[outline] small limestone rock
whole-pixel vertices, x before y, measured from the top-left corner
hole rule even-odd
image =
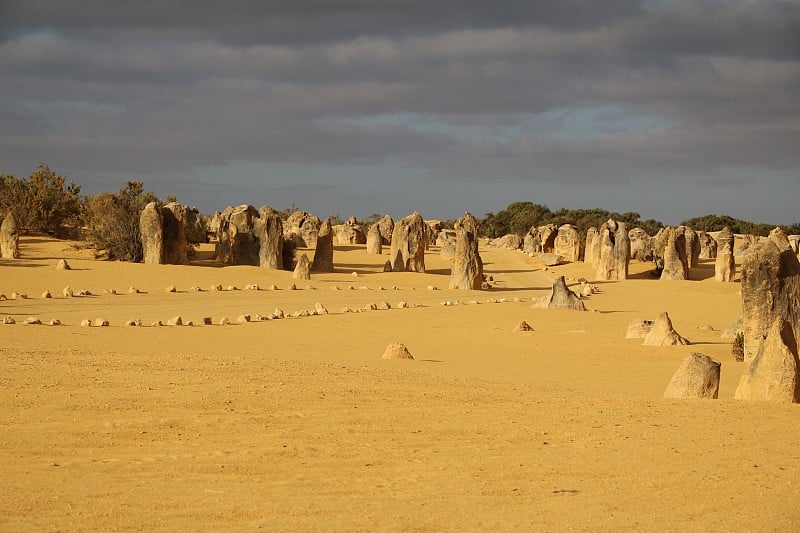
[[[399,309],[404,309],[409,308],[409,304],[408,303],[404,301],[400,301],[397,305],[396,307]]]
[[[666,312],[662,312],[653,324],[650,330],[644,338],[643,345],[648,346],[668,346],[687,345],[691,343],[680,335],[674,330],[670,317]]]
[[[564,276],[558,276],[554,282],[553,286],[549,295],[539,299],[534,303],[534,307],[540,308],[559,309],[568,309],[586,311],[584,304],[576,294],[567,287]]]
[[[88,319],[84,319],[80,322],[80,326],[83,327],[91,327],[92,325],[92,321]]]
[[[90,290],[86,289],[81,289],[78,294],[80,296],[92,296],[92,292]]]
[[[382,356],[382,359],[398,359],[413,360],[414,358],[407,348],[403,343],[399,342],[395,342],[387,346],[385,351]]]
[[[228,291],[237,291],[238,289],[237,287],[233,285],[229,285],[226,289]]]
[[[392,272],[392,264],[390,260],[388,260],[384,263],[383,272],[386,272],[384,273]]]
[[[278,285],[272,284],[268,289],[268,290],[273,291],[275,291],[279,290],[277,286]]]
[[[142,326],[142,322],[140,319],[136,318],[132,318],[127,321],[123,324],[127,327],[138,327]]]
[[[117,293],[116,289],[112,289],[104,289],[104,294],[111,295],[116,295]]]
[[[358,272],[354,271],[350,273],[352,277],[357,277],[359,276]]]
[[[223,326],[231,324],[230,323],[230,319],[226,316],[222,316],[224,317],[221,317],[218,323],[218,324]]]
[[[177,292],[176,286],[174,285],[170,285],[165,288],[165,292],[169,293],[173,293]]]
[[[341,313],[351,313],[354,311],[349,307],[344,307],[341,309]]]
[[[258,284],[249,284],[245,286],[245,290],[259,291],[260,289]]]
[[[237,322],[241,324],[245,324],[250,322],[251,318],[252,317],[248,314],[244,314],[237,317]]]
[[[293,291],[297,290],[296,284],[292,283],[287,287],[287,290]]]
[[[64,259],[60,259],[57,264],[56,267],[57,270],[71,270],[71,268],[67,261]]]
[[[427,285],[427,290],[439,290],[439,288],[435,286],[431,285],[429,285],[428,287]]]
[[[328,313],[328,311],[325,307],[325,306],[318,302],[316,302],[314,308],[315,306],[315,312],[319,315],[329,314]]]
[[[311,263],[306,254],[304,253],[300,255],[297,261],[297,264],[293,272],[292,276],[294,279],[305,280],[311,280],[311,275],[310,273],[311,269]]]
[[[205,325],[212,325],[213,323],[212,317],[203,317],[202,319],[202,323]]]
[[[49,325],[52,326],[58,326],[62,325],[62,323],[58,318],[54,318],[49,321]]]
[[[391,309],[391,305],[386,301],[381,301],[380,303],[379,301],[378,308],[380,310],[387,310]]]
[[[158,320],[151,323],[151,327],[162,327],[163,325],[162,321]]]
[[[41,325],[41,322],[42,323],[40,319],[36,317],[27,317],[23,322],[23,324],[28,325]]]
[[[108,327],[110,323],[106,320],[100,317],[96,318],[93,324],[94,327]]]
[[[190,292],[202,292],[202,288],[199,286],[195,285],[191,287],[190,288]]]
[[[136,294],[140,293],[139,289],[133,286],[131,286],[130,288],[129,286],[128,293],[131,294]]]
[[[533,331],[533,328],[525,321],[521,321],[514,329],[514,331],[521,332],[526,332]]]
[[[370,303],[366,305],[365,305],[363,309],[363,310],[368,311],[372,311],[377,310],[377,305],[374,303]]]
[[[215,284],[210,287],[211,292],[212,291],[217,292],[222,291],[222,289],[223,289],[221,284]]]
[[[183,321],[182,317],[179,315],[174,317],[167,320],[167,325],[170,326],[181,326],[183,325]]]
[[[41,298],[44,299],[51,299],[52,297],[52,295],[50,291],[48,290],[46,290],[42,293]]]
[[[693,353],[686,358],[673,376],[664,393],[664,398],[703,398],[714,399],[718,398],[718,393],[720,377],[720,363],[703,354]]]
[[[564,260],[562,256],[558,254],[554,253],[539,253],[539,259],[543,265],[550,266],[556,266],[562,264]]]

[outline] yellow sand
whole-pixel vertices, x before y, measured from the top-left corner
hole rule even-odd
[[[434,249],[425,258],[430,273],[382,273],[385,256],[367,256],[363,246],[336,247],[336,273],[313,275],[311,282],[292,280],[289,272],[215,265],[205,244],[193,266],[162,266],[94,261],[62,242],[32,236],[21,240],[21,260],[0,260],[0,294],[26,293],[29,299],[0,301],[0,316],[14,316],[16,325],[0,325],[0,530],[221,530],[263,528],[270,530],[346,530],[791,530],[800,527],[798,407],[732,401],[741,370],[720,332],[741,314],[739,283],[714,283],[712,261],[704,261],[688,282],[662,282],[649,277],[650,264],[631,262],[632,280],[598,283],[601,292],[585,300],[588,312],[533,309],[530,299],[545,295],[556,275],[593,278],[591,266],[580,263],[548,268],[521,253],[482,246],[482,258],[497,283],[492,291],[448,291],[449,265]],[[723,362],[719,401],[667,401],[660,397],[681,360],[696,350]],[[630,320],[654,317],[667,310],[677,331],[694,345],[648,348],[624,336]],[[328,308],[330,315],[236,324],[237,316],[312,310],[317,301]],[[415,358],[412,362],[380,359],[390,342],[404,342]],[[359,308],[386,300],[393,309],[342,314],[342,307]],[[62,320],[61,327],[22,325],[27,316]],[[196,324],[192,327],[149,327],[177,315]],[[258,284],[263,290],[207,291],[217,282],[225,287]],[[205,316],[231,318],[230,326],[199,326]],[[79,327],[81,319],[109,319],[109,328]],[[66,285],[94,295],[67,299],[60,295]],[[140,318],[147,327],[123,328],[128,318]],[[66,257],[75,270],[56,271],[55,264]],[[533,332],[511,331],[523,319],[533,326]],[[423,306],[395,309],[400,301]],[[55,298],[38,298],[47,288]],[[134,285],[144,294],[126,293]],[[173,283],[178,293],[163,292]]]

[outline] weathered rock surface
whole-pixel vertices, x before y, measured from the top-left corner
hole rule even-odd
[[[579,260],[581,255],[581,247],[580,236],[577,227],[571,224],[564,224],[558,228],[554,244],[554,253],[561,255],[567,261],[574,262]]]
[[[416,212],[398,221],[395,225],[391,243],[390,256],[393,272],[425,272],[425,251],[427,244],[428,227],[419,213]]]
[[[391,216],[387,214],[377,222],[380,232],[382,240],[382,245],[390,245],[394,229],[394,222]]]
[[[556,266],[564,263],[563,258],[559,254],[551,253],[540,253],[538,257],[540,261],[543,265],[548,266]]]
[[[284,226],[285,238],[293,240],[297,247],[316,248],[318,235],[321,224],[321,220],[315,215],[307,212],[297,211],[288,216]]]
[[[732,323],[728,325],[721,335],[721,338],[726,339],[734,339],[739,332],[743,333],[744,329],[743,317],[741,316]]]
[[[381,255],[382,251],[383,239],[380,230],[379,222],[370,226],[366,238],[366,253],[374,255]]]
[[[686,358],[673,376],[664,393],[664,398],[701,398],[714,399],[718,398],[721,364],[706,355],[698,353],[692,353]]]
[[[453,263],[449,285],[450,289],[480,290],[483,279],[483,263],[478,250],[478,230],[476,218],[468,212],[455,223],[456,235],[456,243]]]
[[[540,308],[559,309],[568,309],[586,311],[584,304],[576,294],[567,287],[564,276],[559,276],[554,282],[552,289],[549,295],[539,299],[534,302],[534,307]]]
[[[2,224],[0,224],[0,258],[13,259],[19,258],[19,232],[16,220],[10,211],[3,220]]]
[[[367,240],[367,237],[363,230],[354,217],[352,217],[344,224],[336,225],[332,226],[335,243],[341,245],[357,245],[366,244]]]
[[[311,264],[306,254],[302,253],[298,259],[297,264],[294,270],[292,275],[293,279],[309,280],[311,279],[310,272],[311,268]]]
[[[514,329],[513,331],[522,332],[526,332],[533,331],[533,328],[525,321],[521,321]]]
[[[140,214],[140,230],[143,248],[143,262],[147,264],[162,264],[163,235],[163,218],[162,211],[156,202],[150,202],[144,208]]]
[[[790,247],[782,250],[771,238],[749,253],[744,259],[741,269],[741,285],[745,347],[745,361],[752,359],[758,351],[760,345],[765,338],[770,327],[779,319],[787,321],[795,333],[800,332],[800,263]]]
[[[731,282],[734,280],[736,267],[735,263],[734,248],[734,236],[728,227],[724,227],[718,234],[716,238],[715,281],[720,282]]]
[[[700,248],[699,259],[716,259],[718,250],[717,242],[713,237],[704,231],[701,230],[696,232]]]
[[[495,239],[491,243],[493,246],[515,250],[520,249],[523,243],[523,239],[519,235],[513,234],[507,234],[503,236]]]
[[[668,346],[687,345],[691,343],[688,340],[679,335],[674,329],[670,318],[667,312],[662,312],[653,324],[650,331],[644,338],[643,345],[648,346]]]
[[[685,234],[685,228],[679,227],[677,228],[665,228],[664,233],[666,240],[663,252],[663,257],[664,267],[660,279],[663,280],[689,280],[689,272]]]
[[[162,207],[163,224],[162,264],[189,264],[188,254],[189,246],[187,238],[186,229],[187,214],[188,208],[181,204],[174,202],[170,202]]]
[[[284,260],[283,256],[284,246],[284,234],[283,225],[279,214],[268,206],[262,206],[259,211],[259,217],[255,224],[255,232],[259,248],[258,254],[260,266],[267,269],[280,270],[284,269]]]
[[[628,233],[631,251],[631,258],[643,262],[648,262],[653,260],[653,244],[652,239],[642,228],[633,228]]]
[[[382,356],[382,359],[398,359],[413,360],[414,358],[408,349],[403,343],[399,342],[395,342],[387,346],[385,351]]]
[[[748,361],[734,396],[736,399],[745,400],[769,401],[779,403],[797,403],[800,399],[800,395],[798,375],[798,346],[795,331],[790,323],[782,317],[777,317],[770,328],[766,338],[760,345],[755,355]]]
[[[330,220],[327,217],[320,227],[318,235],[314,257],[311,269],[316,272],[333,272],[334,268],[333,257],[334,253],[333,232]]]
[[[698,265],[701,251],[701,245],[697,233],[691,228],[685,226],[681,226],[684,228],[684,236],[686,244],[687,264],[689,269],[694,268]]]
[[[217,235],[217,242],[215,248],[215,255],[218,262],[231,265],[259,265],[259,242],[255,234],[259,213],[252,205],[241,205],[236,207],[228,207],[221,213]]]
[[[596,276],[598,280],[627,280],[630,255],[630,242],[627,227],[623,222],[610,220],[601,226],[600,230],[599,259],[596,265]]]
[[[598,264],[600,257],[600,238],[598,229],[594,227],[589,227],[587,232],[584,256],[584,261],[592,264],[596,266]]]
[[[57,264],[56,267],[57,270],[71,270],[71,267],[68,262],[64,259],[60,259]]]

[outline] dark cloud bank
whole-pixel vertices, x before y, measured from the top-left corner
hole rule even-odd
[[[779,224],[800,221],[800,2],[794,1],[605,1],[486,2],[356,1],[181,2],[5,1],[0,4],[0,170],[24,177],[41,161],[74,179],[90,192],[118,189],[126,179],[139,178],[159,194],[172,193],[209,211],[234,203],[268,203],[279,208],[293,202],[315,212],[365,215],[374,210],[401,216],[415,209],[430,217],[454,217],[467,208],[479,214],[525,199],[555,207],[595,207],[639,213],[669,222],[713,212]]]

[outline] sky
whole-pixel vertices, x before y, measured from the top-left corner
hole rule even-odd
[[[92,193],[120,190],[125,181],[137,179],[161,197],[171,194],[207,213],[244,203],[281,209],[293,204],[324,217],[391,213],[396,218],[418,210],[425,218],[455,219],[467,210],[479,216],[517,201],[532,201],[556,209],[600,208],[674,223],[715,212],[758,222],[792,224],[800,220],[800,0],[661,1],[603,0],[478,1],[474,0],[309,0],[219,1],[0,0],[0,171],[23,178],[43,162]]]

